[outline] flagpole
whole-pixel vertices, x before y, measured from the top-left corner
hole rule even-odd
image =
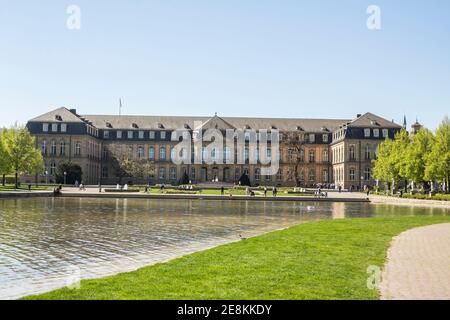
[[[121,116],[122,105],[122,101],[120,97],[119,102],[119,116]]]

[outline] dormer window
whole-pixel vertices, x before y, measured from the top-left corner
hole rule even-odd
[[[191,129],[189,125],[188,124],[184,124],[184,129],[189,130]]]
[[[159,129],[164,129],[164,125],[160,123],[158,123],[157,126]]]
[[[132,126],[133,128],[137,129],[140,127],[135,123],[133,123]]]
[[[321,129],[323,132],[328,132],[328,128],[323,126]]]
[[[58,121],[62,121],[62,117],[59,115],[55,115],[55,119]]]
[[[106,122],[106,127],[109,128],[113,128],[112,124],[108,122],[107,124]]]
[[[246,125],[245,128],[246,130],[250,130],[251,129],[250,125]]]
[[[297,126],[296,130],[297,128],[297,131],[304,131],[304,130],[301,126]]]

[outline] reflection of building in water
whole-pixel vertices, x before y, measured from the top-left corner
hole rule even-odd
[[[343,202],[333,202],[332,205],[332,218],[335,219],[344,219],[345,217],[345,203]]]

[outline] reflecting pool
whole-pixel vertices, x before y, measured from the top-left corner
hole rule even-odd
[[[0,299],[12,299],[27,295],[45,292],[71,284],[79,279],[96,278],[133,270],[151,264],[238,240],[240,235],[249,237],[313,220],[340,219],[351,217],[369,217],[383,215],[437,215],[450,214],[450,210],[400,206],[376,205],[365,203],[266,202],[252,201],[164,200],[64,198],[37,198],[16,200],[0,200]]]

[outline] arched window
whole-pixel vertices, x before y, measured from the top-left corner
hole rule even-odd
[[[149,150],[149,158],[150,160],[154,160],[155,158],[155,151],[154,147],[150,147]]]
[[[166,160],[166,149],[165,147],[161,147],[159,151],[160,151],[159,154],[160,161],[161,160]]]

